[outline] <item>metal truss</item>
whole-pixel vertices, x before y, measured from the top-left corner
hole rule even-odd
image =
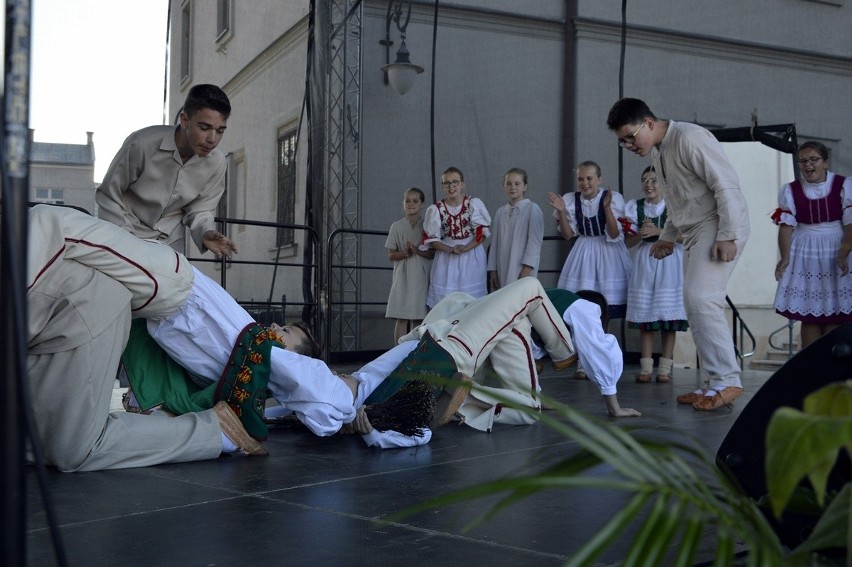
[[[361,125],[361,37],[363,8],[359,0],[326,0],[331,32],[328,47],[327,136],[327,160],[325,204],[326,208],[324,233],[327,237],[336,229],[359,229],[361,169],[361,156],[359,140]],[[331,253],[332,266],[331,287],[327,292],[332,304],[327,322],[331,327],[331,351],[358,351],[360,344],[360,277],[357,268],[360,256],[360,244],[356,234],[341,234],[336,240]]]

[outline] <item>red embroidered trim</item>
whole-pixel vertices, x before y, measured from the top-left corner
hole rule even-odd
[[[638,234],[632,228],[632,223],[629,218],[623,217],[618,217],[617,220],[622,226],[622,230],[625,235],[633,235]]]

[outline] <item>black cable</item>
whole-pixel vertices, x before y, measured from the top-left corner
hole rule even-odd
[[[430,139],[431,161],[432,193],[433,203],[437,203],[437,189],[436,166],[435,143],[435,83],[436,41],[437,36],[439,5],[439,0],[435,0],[434,7],[432,38],[431,84],[430,97]]]
[[[171,0],[169,0],[167,7],[166,46],[165,44],[164,63],[163,101],[163,124],[168,124],[168,109],[167,105],[168,97],[168,84],[169,62],[169,44],[171,15]]]
[[[311,88],[314,69],[316,22],[316,9],[315,0],[311,0],[310,4],[307,47],[307,55],[305,85],[305,92],[303,102],[303,114],[306,116],[309,130],[307,144],[304,219],[309,226],[314,226],[313,219],[313,177],[312,173],[313,163],[312,136],[310,130],[313,126]],[[313,265],[314,251],[314,242],[309,233],[305,233],[304,244],[302,283],[303,299],[302,320],[310,323],[314,331],[315,336],[319,336],[320,331],[316,321],[317,310],[313,307],[314,299],[313,290],[311,286],[311,270],[307,267]],[[317,279],[320,273],[316,273]]]

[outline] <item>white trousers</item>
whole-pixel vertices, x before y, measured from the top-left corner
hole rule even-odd
[[[91,236],[91,217],[67,208],[42,206],[30,210],[29,255],[31,275],[27,292],[28,322],[28,351],[27,364],[35,423],[47,463],[65,471],[83,471],[148,466],[157,464],[216,458],[222,452],[221,427],[213,410],[173,418],[109,411],[118,364],[128,336],[131,314],[131,294],[124,285],[96,269],[65,258],[66,250],[76,257],[84,251],[73,242],[66,246],[63,231],[75,238],[77,224]],[[94,219],[120,232],[124,230]]]
[[[715,226],[699,235],[690,235],[688,247],[684,251],[684,283],[683,296],[685,309],[696,347],[703,379],[711,389],[718,390],[729,386],[742,387],[740,366],[737,359],[730,326],[726,314],[726,288],[731,275],[738,262],[747,239],[737,240],[737,255],[735,261],[727,262],[711,260],[710,253],[716,238]]]
[[[477,300],[466,294],[451,294],[435,306],[419,327],[400,341],[422,336],[427,331],[453,358],[459,371],[473,377],[475,381],[470,398],[459,412],[466,416],[466,423],[478,429],[489,431],[494,421],[515,424],[526,424],[534,421],[529,414],[506,407],[497,412],[501,404],[507,403],[535,408],[540,407],[536,397],[539,388],[529,332],[531,327],[537,330],[552,360],[562,360],[572,355],[574,350],[569,333],[561,316],[549,301],[539,281],[534,278],[523,278]],[[482,370],[489,358],[498,379],[498,388],[482,385],[483,375]]]
[[[119,227],[71,208],[40,205],[32,208],[29,215],[30,233],[38,240],[28,249],[28,288],[47,274],[59,259],[75,260],[101,272],[125,286],[132,293],[131,306],[134,317],[164,316],[177,310],[189,294],[193,280],[192,268],[185,257],[164,245],[139,239]]]

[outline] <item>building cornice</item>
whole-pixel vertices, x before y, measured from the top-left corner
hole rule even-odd
[[[702,57],[762,65],[783,67],[812,73],[829,74],[847,77],[852,76],[852,58],[780,46],[681,32],[668,29],[644,26],[627,25],[627,45],[634,47],[640,47],[670,53],[680,53],[695,57]],[[576,18],[575,23],[575,35],[577,39],[619,44],[621,40],[621,25],[617,22],[583,18]]]

